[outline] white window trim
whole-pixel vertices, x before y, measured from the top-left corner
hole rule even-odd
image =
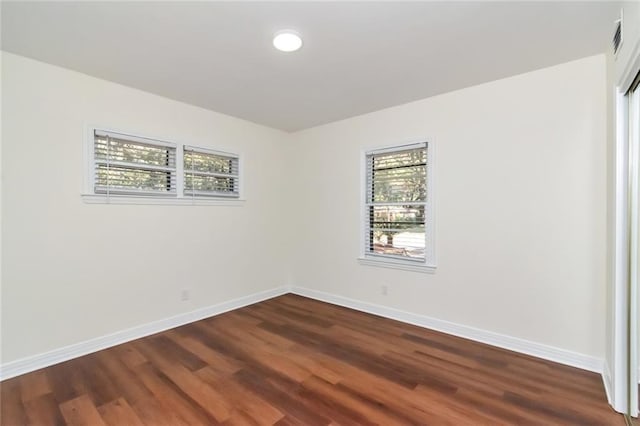
[[[243,154],[239,153],[234,153],[202,147],[192,144],[184,144],[168,141],[166,139],[140,135],[126,131],[114,129],[103,126],[85,126],[84,157],[84,187],[81,193],[82,201],[88,204],[122,204],[145,205],[185,205],[208,206],[244,206]],[[110,133],[116,133],[130,138],[135,141],[150,142],[160,145],[164,145],[176,148],[176,196],[168,196],[164,194],[140,195],[108,194],[94,194],[95,175],[94,168],[94,131]],[[184,149],[192,147],[202,151],[238,157],[239,198],[226,197],[194,197],[184,194],[184,168],[183,161]]]
[[[435,248],[435,225],[436,221],[434,204],[435,196],[434,192],[435,184],[434,179],[435,175],[434,164],[435,151],[433,142],[426,138],[388,146],[361,150],[360,157],[361,178],[360,187],[361,194],[360,207],[360,228],[359,237],[360,254],[357,260],[362,265],[434,274],[437,268]],[[366,230],[366,222],[368,218],[366,211],[367,189],[367,163],[366,159],[368,155],[395,151],[401,148],[417,148],[427,143],[427,193],[426,208],[427,214],[431,219],[430,226],[425,226],[425,261],[420,261],[367,253],[363,236]]]
[[[181,205],[210,206],[214,205],[221,206],[244,206],[245,200],[236,198],[232,199],[227,199],[207,197],[185,197],[179,198],[175,197],[147,196],[115,195],[112,194],[108,196],[100,194],[82,194],[82,201],[88,204],[119,204],[142,205]]]

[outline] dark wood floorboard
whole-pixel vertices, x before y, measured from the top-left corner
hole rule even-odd
[[[600,375],[294,295],[286,295],[1,382],[0,424],[8,426],[31,425],[283,425],[562,425],[624,425],[624,419],[608,406]]]

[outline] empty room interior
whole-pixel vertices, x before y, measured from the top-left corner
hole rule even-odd
[[[638,425],[640,258],[640,1],[190,2],[1,1],[0,424],[5,425]]]

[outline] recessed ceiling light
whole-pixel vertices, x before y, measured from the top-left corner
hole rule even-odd
[[[284,30],[276,33],[273,40],[273,44],[275,48],[281,51],[286,52],[292,52],[298,50],[302,45],[302,40],[300,36],[294,31],[290,30]]]

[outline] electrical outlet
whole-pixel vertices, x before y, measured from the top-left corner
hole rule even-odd
[[[381,294],[385,296],[388,294],[388,286],[386,285],[382,285],[381,288]]]
[[[181,301],[186,301],[190,299],[190,293],[188,289],[183,289],[181,292]]]

